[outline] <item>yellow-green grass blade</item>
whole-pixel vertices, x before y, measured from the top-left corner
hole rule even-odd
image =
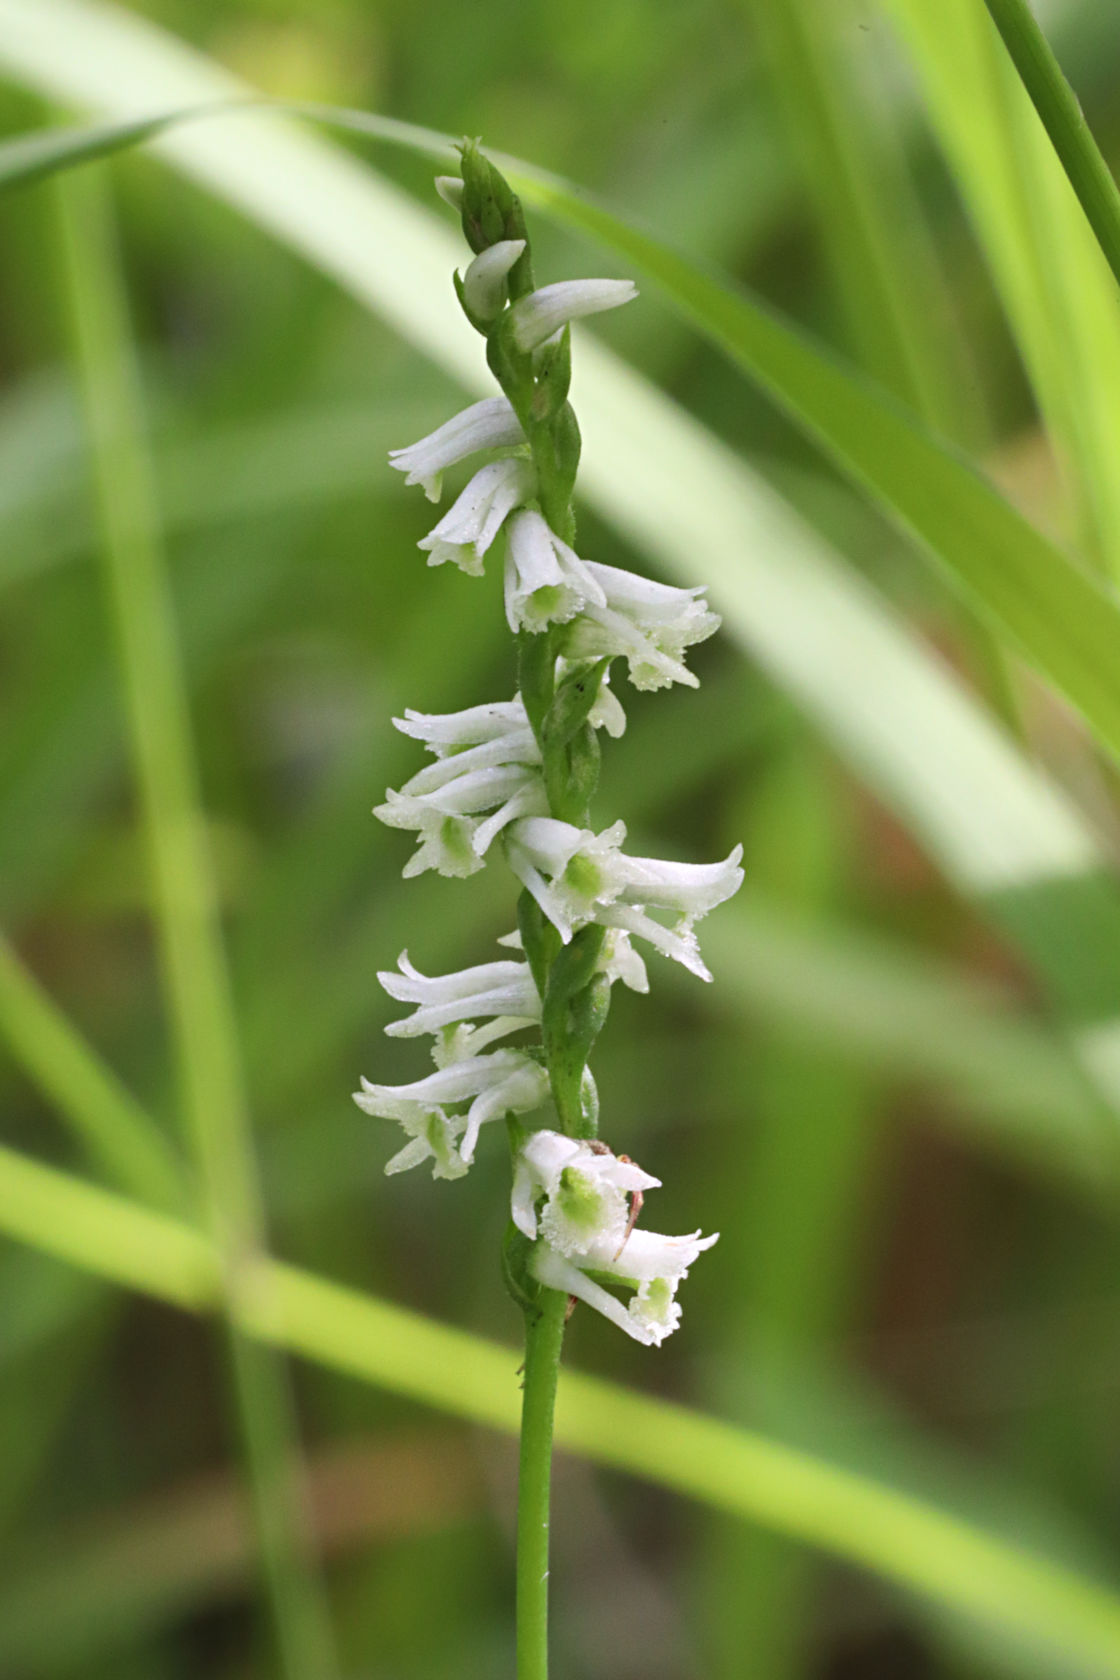
[[[182,1212],[187,1200],[184,1163],[145,1112],[78,1035],[5,938],[0,935],[0,1030],[10,1049],[70,1125],[88,1154],[122,1189],[159,1207]]]
[[[558,1444],[847,1559],[950,1610],[978,1620],[1008,1640],[1028,1640],[1060,1661],[1083,1664],[1090,1674],[1120,1677],[1120,1599],[1109,1587],[910,1495],[827,1461],[674,1404],[570,1372],[562,1379],[557,1421]],[[515,1352],[279,1262],[259,1258],[235,1308],[244,1333],[335,1370],[491,1427],[515,1431],[519,1406]],[[0,1228],[9,1236],[121,1285],[191,1311],[213,1311],[221,1297],[219,1257],[202,1233],[3,1148],[0,1152]]]
[[[1070,481],[1086,549],[1115,575],[1120,574],[1120,483],[1114,468],[1120,446],[1120,301],[1112,275],[1042,126],[1006,58],[982,0],[885,0],[886,10],[906,44],[934,126],[981,243],[1048,427]]]
[[[859,773],[906,823],[959,889],[977,899],[1019,939],[1073,1027],[1078,1047],[1106,1094],[1120,1106],[1120,905],[1106,852],[1067,798],[1028,764],[947,671],[732,452],[619,361],[585,340],[578,359],[577,398],[587,445],[581,481],[586,499],[670,575],[690,583],[709,580],[732,633],[800,703]],[[314,137],[257,114],[189,126],[152,142],[169,161],[239,208],[373,308],[476,395],[490,390],[473,335],[448,306],[446,276],[463,255],[453,234],[371,171]],[[86,7],[72,0],[0,0],[0,61],[26,82],[118,119],[246,94],[246,86],[135,16]],[[727,288],[618,223],[542,185],[536,195],[621,250],[647,252],[663,278],[679,278],[676,300],[705,331],[753,364],[773,336],[783,368],[802,367],[810,389],[839,399],[845,418],[908,438],[920,515],[933,518],[941,504],[929,488],[930,440],[836,367],[838,385],[820,382],[821,357]],[[988,535],[1033,554],[1041,542],[962,462],[932,449],[975,517],[977,540]]]

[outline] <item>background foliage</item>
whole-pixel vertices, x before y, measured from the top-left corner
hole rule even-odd
[[[728,633],[693,656],[702,690],[632,703],[629,733],[606,757],[601,812],[625,814],[636,850],[701,859],[745,839],[748,887],[703,930],[713,989],[656,966],[649,999],[619,996],[597,1057],[606,1135],[664,1177],[655,1224],[724,1233],[689,1285],[683,1332],[653,1356],[578,1313],[570,1362],[738,1426],[736,1433],[581,1380],[569,1383],[554,1524],[557,1671],[622,1679],[1120,1674],[1115,1427],[1120,902],[1114,888],[1120,315],[1113,282],[978,0],[701,0],[676,10],[616,0],[361,7],[352,0],[163,0],[116,10],[64,0],[2,0],[0,114],[5,132],[199,103],[162,88],[156,35],[126,54],[102,28],[144,16],[273,97],[353,106],[500,146],[592,189],[655,243],[529,182],[542,277],[641,270],[643,301],[595,332],[645,383],[581,341],[575,398],[588,435],[581,551],[714,586]],[[497,581],[428,573],[413,546],[431,518],[384,466],[385,451],[438,423],[482,364],[457,327],[444,246],[369,175],[315,212],[292,151],[268,213],[250,189],[255,120],[176,130],[160,159],[134,152],[0,196],[0,700],[1,1088],[0,1245],[0,1674],[22,1677],[269,1675],[321,1646],[316,1586],[284,1497],[284,1371],[261,1341],[309,1355],[289,1367],[340,1674],[412,1680],[509,1671],[512,1483],[511,1423],[517,1323],[496,1272],[507,1166],[492,1148],[460,1189],[380,1175],[391,1142],[347,1101],[357,1073],[407,1079],[415,1060],[380,1031],[393,1012],[374,979],[404,945],[427,972],[480,960],[509,922],[509,879],[399,881],[408,847],[367,812],[416,762],[387,720],[405,706],[447,710],[512,684]],[[1118,150],[1109,8],[1068,0],[1043,17],[1107,157]],[[430,161],[350,135],[336,140],[431,213]],[[248,1455],[280,1621],[278,1658],[238,1466]],[[441,1338],[308,1272],[473,1333]],[[212,885],[228,955],[231,1007],[206,896]],[[258,1175],[269,1249],[300,1272],[261,1266]],[[188,1315],[223,1298],[233,1330]]]

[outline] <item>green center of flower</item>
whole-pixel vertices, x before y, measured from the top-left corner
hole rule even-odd
[[[601,895],[605,885],[603,872],[599,864],[586,853],[576,852],[565,868],[561,878],[564,886],[581,900],[592,903]]]

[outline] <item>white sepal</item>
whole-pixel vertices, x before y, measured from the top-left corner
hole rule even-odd
[[[450,561],[468,575],[482,575],[484,558],[508,515],[532,496],[535,489],[535,474],[530,462],[520,457],[507,457],[482,467],[475,475],[450,509],[427,536],[420,540],[417,546],[428,552],[428,564],[434,566]]]
[[[540,288],[512,305],[510,313],[512,334],[519,349],[527,353],[538,347],[571,320],[618,307],[637,297],[637,287],[630,280],[582,279],[553,283]]]
[[[505,397],[485,399],[468,407],[429,435],[410,446],[389,452],[390,465],[407,474],[406,485],[421,484],[429,501],[439,501],[443,471],[472,453],[487,449],[517,445],[525,442],[524,434],[512,407]]]
[[[605,601],[604,593],[585,562],[552,531],[542,515],[534,510],[523,510],[514,514],[508,523],[505,580],[505,603],[507,620],[512,631],[541,632],[551,623],[565,623],[591,603]]]
[[[361,1090],[353,1095],[358,1106],[371,1115],[398,1120],[405,1125],[418,1107],[428,1114],[445,1112],[447,1107],[470,1101],[466,1116],[447,1117],[452,1126],[461,1118],[464,1123],[459,1152],[462,1162],[471,1163],[481,1125],[510,1113],[528,1112],[542,1105],[548,1094],[548,1078],[542,1066],[524,1052],[508,1048],[452,1062],[420,1080],[396,1087],[373,1084],[362,1077]]]
[[[403,733],[421,741],[436,756],[441,758],[450,753],[530,727],[523,703],[518,695],[512,701],[480,705],[447,714],[425,714],[407,708],[404,717],[392,719],[394,726]]]
[[[462,281],[463,300],[470,313],[487,324],[497,318],[507,301],[507,276],[526,249],[526,240],[501,240],[477,255],[469,265]]]

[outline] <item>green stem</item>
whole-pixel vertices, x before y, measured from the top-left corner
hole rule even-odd
[[[145,440],[140,383],[109,202],[96,175],[85,172],[57,183],[61,243],[77,370],[89,428],[92,473],[150,868],[164,982],[175,1039],[183,1107],[198,1169],[205,1216],[221,1262],[234,1395],[262,1567],[283,1674],[290,1680],[322,1680],[335,1672],[331,1632],[310,1550],[286,1371],[274,1355],[251,1345],[237,1326],[243,1290],[264,1245],[263,1216],[204,821],[172,598],[160,542],[158,509]]]
[[[1053,145],[1115,278],[1120,282],[1120,192],[1089,129],[1079,103],[1026,0],[984,0],[988,10]]]
[[[551,1462],[554,1412],[567,1304],[564,1296],[554,1291],[544,1290],[540,1307],[526,1312],[526,1345],[520,1441],[516,1596],[517,1680],[548,1680],[548,1595]]]

